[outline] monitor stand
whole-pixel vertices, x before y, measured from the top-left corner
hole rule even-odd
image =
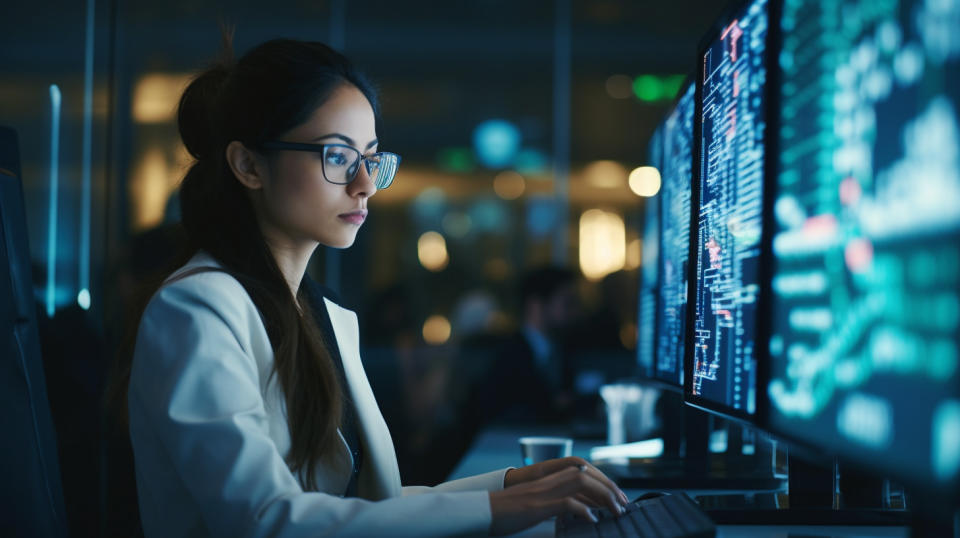
[[[785,465],[783,472],[776,472],[775,452],[770,443],[756,442],[748,443],[753,450],[744,450],[743,427],[729,423],[726,450],[718,454],[710,450],[711,415],[685,408],[678,394],[664,393],[662,398],[666,403],[658,414],[662,417],[664,446],[663,455],[653,458],[637,458],[619,462],[600,462],[596,465],[606,474],[615,480],[621,488],[648,490],[688,490],[777,491],[786,488]],[[675,396],[678,402],[669,402]]]
[[[836,525],[903,526],[911,524],[911,515],[906,509],[906,496],[887,481],[839,467],[836,463],[829,467],[813,464],[790,456],[788,487],[787,491],[762,493],[706,495],[697,496],[696,500],[716,524],[801,525]]]

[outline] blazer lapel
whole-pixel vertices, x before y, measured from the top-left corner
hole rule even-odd
[[[358,428],[361,434],[364,450],[364,462],[360,474],[358,487],[365,497],[375,501],[399,496],[401,492],[401,484],[395,450],[389,431],[377,405],[374,395],[364,372],[359,352],[359,333],[356,314],[325,298],[324,301],[335,336],[340,354],[349,391],[356,409]]]

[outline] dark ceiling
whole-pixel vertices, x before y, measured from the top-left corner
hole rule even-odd
[[[200,68],[218,49],[220,20],[236,24],[236,46],[240,52],[258,42],[276,36],[341,41],[344,49],[381,87],[384,107],[380,136],[411,162],[431,162],[443,146],[469,146],[472,128],[482,120],[500,116],[520,125],[525,145],[551,152],[553,120],[554,55],[558,13],[555,2],[491,0],[464,2],[436,1],[298,1],[265,3],[260,1],[198,2],[182,0],[155,2],[135,0],[97,3],[98,74],[105,71],[112,29],[116,75],[121,82],[151,71],[184,72]],[[629,165],[643,162],[643,146],[670,102],[643,103],[635,99],[615,99],[606,94],[605,80],[613,74],[688,74],[692,69],[698,41],[724,6],[712,0],[674,0],[667,2],[591,1],[573,0],[570,7],[571,157],[575,163],[601,158],[616,159]],[[82,65],[83,35],[82,8],[58,9],[58,2],[43,1],[5,5],[0,70],[14,76],[74,69]]]

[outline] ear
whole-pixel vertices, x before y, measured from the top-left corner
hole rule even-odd
[[[226,148],[225,153],[227,162],[238,181],[246,187],[253,190],[257,190],[262,188],[265,179],[264,175],[266,170],[259,155],[247,148],[240,141],[231,141]]]

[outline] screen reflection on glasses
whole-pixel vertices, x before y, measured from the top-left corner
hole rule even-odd
[[[390,186],[396,174],[401,159],[399,155],[389,152],[379,152],[369,155],[362,155],[359,150],[351,146],[343,144],[320,144],[280,141],[269,141],[261,144],[262,149],[271,150],[305,151],[315,153],[321,156],[322,167],[325,180],[333,184],[344,185],[348,184],[356,178],[361,161],[365,167],[368,174],[378,190],[384,189]]]

